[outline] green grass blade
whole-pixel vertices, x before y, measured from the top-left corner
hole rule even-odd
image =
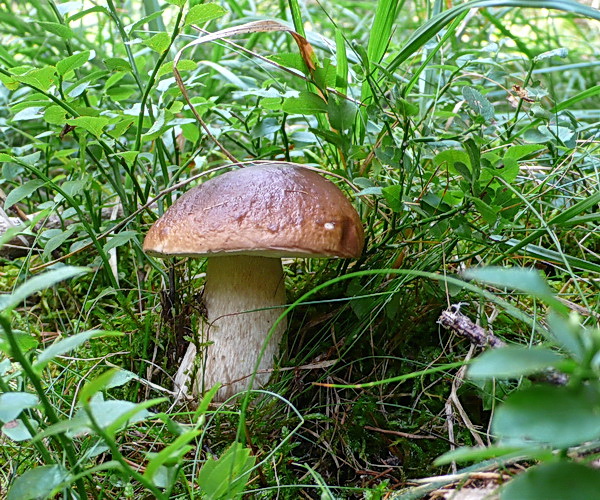
[[[550,0],[546,1],[526,0],[477,0],[458,5],[434,17],[418,29],[389,64],[388,71],[393,72],[405,61],[414,54],[424,45],[457,17],[472,9],[502,7],[525,8],[560,10],[600,21],[600,11],[572,0]]]

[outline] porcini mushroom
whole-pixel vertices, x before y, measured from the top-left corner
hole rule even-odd
[[[266,163],[239,169],[218,176],[185,193],[152,226],[146,236],[143,247],[148,254],[162,257],[171,256],[208,257],[203,299],[207,314],[206,323],[201,339],[206,348],[202,368],[191,385],[192,393],[197,394],[219,382],[224,384],[215,397],[215,401],[221,401],[246,388],[269,330],[281,313],[286,300],[281,257],[331,257],[356,258],[360,256],[364,242],[363,230],[358,214],[337,186],[312,170],[291,164]],[[266,384],[286,326],[282,321],[266,346],[255,381],[258,386]],[[196,347],[191,343],[176,376],[176,389],[187,392],[189,372],[196,356]]]

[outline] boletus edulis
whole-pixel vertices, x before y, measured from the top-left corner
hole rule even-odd
[[[192,189],[178,199],[152,226],[146,236],[143,247],[148,254],[161,257],[172,256],[207,257],[206,279],[202,296],[207,317],[199,336],[203,348],[196,363],[196,346],[191,343],[175,378],[176,391],[198,394],[218,383],[223,384],[214,401],[222,401],[246,388],[270,329],[282,312],[286,299],[281,257],[299,258],[358,258],[362,252],[364,241],[363,229],[357,212],[337,186],[311,169],[288,163],[269,163],[250,166],[219,175]],[[287,324],[282,320],[268,342],[255,379],[255,386],[265,386]],[[195,363],[200,367],[194,380],[189,380]]]

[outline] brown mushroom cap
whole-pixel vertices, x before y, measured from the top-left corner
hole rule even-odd
[[[358,214],[343,193],[331,182],[312,170],[298,166],[274,164],[262,164],[232,171],[218,176],[189,191],[180,198],[156,221],[147,234],[143,246],[145,252],[158,256],[174,255],[191,256],[244,254],[274,257],[334,257],[355,258],[360,256],[364,243],[364,233]]]

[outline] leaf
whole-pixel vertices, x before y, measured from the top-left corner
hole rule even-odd
[[[600,470],[578,463],[561,460],[551,463],[546,463],[530,468],[507,483],[500,491],[500,500],[546,500],[551,499],[590,500],[598,497],[600,482]]]
[[[60,106],[56,105],[52,105],[45,109],[43,117],[47,123],[58,125],[63,125],[66,121],[66,111]]]
[[[122,58],[112,57],[114,58],[108,58],[103,61],[107,68],[113,70],[118,71],[131,72],[132,70],[131,66],[127,60]]]
[[[171,42],[170,36],[166,32],[162,32],[154,35],[142,43],[147,46],[156,52],[161,53],[165,52],[168,48]]]
[[[180,435],[170,444],[157,453],[147,464],[144,476],[153,480],[156,481],[156,474],[161,467],[174,465],[180,462],[182,458],[192,447],[187,444],[203,432],[202,429],[194,429]]]
[[[59,229],[55,230],[57,233],[48,239],[44,246],[43,257],[47,258],[50,257],[52,252],[58,248],[76,231],[77,227],[76,225],[71,225],[67,230],[63,231]],[[46,235],[46,233],[43,234]]]
[[[491,121],[494,117],[494,109],[490,102],[478,91],[470,87],[463,87],[462,94],[470,108],[485,119],[487,121]]]
[[[250,455],[250,450],[246,448],[239,442],[234,442],[218,460],[209,458],[201,469],[198,474],[198,483],[207,499],[211,500],[236,498],[236,496],[242,492],[247,482],[250,471],[254,464],[255,458]]]
[[[17,121],[36,120],[40,118],[40,110],[44,108],[36,105],[31,107],[27,107],[22,109],[18,112],[12,117],[12,121]]]
[[[37,88],[43,91],[48,91],[55,83],[55,72],[56,70],[54,66],[44,66],[46,67],[32,69],[23,74],[12,77],[16,80],[20,82]]]
[[[553,458],[553,453],[547,449],[518,446],[511,446],[491,445],[493,446],[462,447],[445,453],[434,461],[435,466],[447,465],[453,462],[475,462],[497,458],[507,458],[517,456],[521,457],[534,458],[539,460]]]
[[[447,149],[437,154],[434,158],[434,163],[436,167],[447,165],[447,167],[453,172],[458,172],[456,165],[462,163],[467,167],[468,175],[468,179],[470,182],[470,158],[467,152],[463,150],[451,149]]]
[[[38,399],[36,395],[24,392],[9,392],[0,394],[0,421],[7,422],[14,420],[18,417],[23,410],[34,407],[38,404]]]
[[[64,75],[70,71],[76,69],[80,67],[88,61],[92,57],[92,51],[88,50],[72,55],[58,61],[56,65],[56,69],[59,75]]]
[[[123,158],[128,167],[132,167],[139,154],[139,151],[125,151],[123,152],[115,153],[109,156],[116,156],[122,158]],[[127,128],[129,127],[130,123],[128,123]],[[109,133],[112,135],[113,130]]]
[[[284,99],[281,110],[291,114],[301,114],[312,115],[322,113],[327,113],[327,103],[318,95],[312,92],[302,91],[298,97],[289,97]]]
[[[95,400],[88,403],[87,407],[99,427],[105,429],[113,425],[117,422],[119,428],[132,424],[145,419],[152,414],[144,408],[144,406],[156,404],[156,400],[147,401],[137,404],[133,402],[120,400],[98,401]],[[81,427],[78,429],[79,433],[91,430],[91,424],[89,417],[84,409],[80,409],[75,415],[74,420],[78,420],[84,424],[85,428]],[[162,397],[161,402],[166,401]]]
[[[51,287],[64,280],[70,279],[81,275],[90,272],[90,268],[70,266],[64,266],[33,277],[29,279],[17,288],[13,293],[0,296],[0,311],[5,311],[18,305],[24,300],[35,293]]]
[[[60,38],[67,39],[74,37],[74,32],[66,25],[54,22],[41,21],[37,21],[38,24],[47,31],[60,37]]]
[[[33,500],[44,499],[50,496],[54,489],[69,481],[70,474],[62,465],[47,465],[28,470],[20,476],[15,479],[7,494],[6,500]]]
[[[163,397],[164,398],[159,398],[143,401],[130,407],[130,409],[122,412],[106,426],[106,430],[109,436],[114,436],[115,433],[121,429],[131,424],[150,417],[153,414],[146,409],[149,407],[167,402],[169,398]],[[129,404],[129,401],[121,401],[119,402]],[[115,401],[110,401],[107,403],[112,403]]]
[[[529,348],[524,346],[513,345],[495,349],[485,352],[473,361],[469,367],[467,375],[471,378],[516,378],[525,375],[529,375],[559,364],[563,359],[560,355],[549,349],[540,347]]]
[[[308,69],[304,60],[300,54],[283,52],[284,53],[279,53],[268,56],[268,59],[282,66],[296,70],[303,74],[308,74]]]
[[[487,224],[492,225],[497,221],[498,215],[497,211],[492,207],[479,198],[468,196],[466,197],[471,200],[477,209]]]
[[[27,352],[37,347],[39,342],[29,333],[17,330],[12,330],[11,334],[21,350],[24,352]],[[12,356],[10,345],[7,338],[5,330],[0,330],[0,351]]]
[[[403,189],[401,185],[393,185],[382,188],[382,194],[387,203],[392,211],[399,213],[403,210],[403,203],[401,198],[402,190]]]
[[[526,253],[552,263],[561,264],[566,262],[572,267],[578,269],[591,271],[595,273],[600,273],[600,265],[594,262],[571,256],[562,252],[559,252],[536,245],[528,244],[523,245],[523,240],[519,240],[512,238],[507,240],[497,235],[491,235],[490,239],[497,241],[504,245],[518,249],[523,248]],[[562,218],[565,212],[560,212],[553,221],[563,225],[573,220],[575,216],[568,218]],[[545,233],[547,229],[541,229],[540,233]],[[533,238],[527,237],[525,241],[531,241]],[[595,218],[598,214],[593,214]]]
[[[546,149],[545,145],[535,144],[529,144],[527,145],[514,145],[508,148],[504,154],[504,158],[512,158],[516,160],[519,160],[526,157],[530,157],[534,156],[538,153]]]
[[[161,18],[165,8],[160,9],[156,3],[155,3],[152,8],[158,9],[147,16],[140,18],[133,23],[125,27],[125,31],[130,35],[138,28],[146,24],[150,24],[156,19]]]
[[[568,56],[568,52],[569,52],[567,48],[562,47],[558,48],[548,51],[544,52],[534,57],[534,62],[537,62],[554,57],[564,58]]]
[[[196,24],[203,24],[214,19],[221,17],[227,13],[227,10],[215,3],[206,3],[192,6],[185,17],[185,25]]]
[[[562,311],[565,307],[555,298],[553,292],[542,277],[539,271],[531,268],[501,267],[490,266],[488,267],[467,269],[462,275],[467,279],[471,279],[499,287],[521,291],[547,301],[554,306],[559,306]]]
[[[353,126],[357,112],[356,106],[351,102],[338,96],[331,96],[327,104],[329,118],[331,126],[338,131],[344,131],[349,129]]]
[[[102,330],[89,330],[65,338],[55,343],[41,352],[33,366],[39,372],[51,361],[57,357],[67,353],[75,349],[92,338],[103,336],[116,336],[123,335],[119,332]]]
[[[32,435],[21,419],[17,419],[6,423],[1,428],[3,434],[12,440],[16,442],[20,442],[32,439]],[[34,420],[30,420],[30,424],[35,428],[37,428],[37,424]]]
[[[575,315],[571,315],[568,319],[550,310],[548,317],[548,324],[550,333],[560,346],[573,356],[577,361],[582,362],[586,351],[582,343],[584,332],[583,328]]]
[[[45,181],[38,179],[34,179],[29,181],[28,181],[9,192],[5,200],[4,207],[5,211],[23,199],[28,197],[38,189],[45,184]]]
[[[528,445],[535,444],[561,448],[573,446],[600,438],[600,393],[589,387],[579,387],[535,386],[512,393],[496,411],[492,423],[492,432],[502,445]]]
[[[67,120],[67,123],[70,125],[81,128],[85,130],[93,135],[97,137],[101,137],[104,127],[111,121],[105,117],[101,117],[81,116],[79,117]]]
[[[140,378],[132,372],[127,370],[121,369],[117,369],[114,373],[112,377],[106,384],[104,388],[108,389],[121,386],[127,383],[132,380],[137,380]]]
[[[179,7],[183,7],[185,4],[187,0],[165,0],[166,2],[166,3]]]
[[[195,61],[187,59],[183,59],[178,62],[178,69],[180,72],[194,70],[199,64]],[[172,73],[174,64],[173,61],[169,61],[162,64],[157,74],[157,78],[158,78],[166,74]]]

